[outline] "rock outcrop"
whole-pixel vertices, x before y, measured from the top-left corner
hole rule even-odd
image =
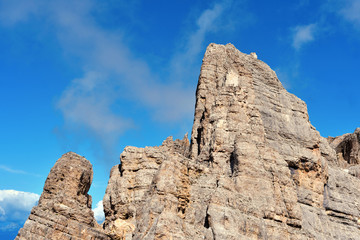
[[[92,180],[93,172],[91,163],[83,157],[72,152],[68,152],[59,159],[51,170],[46,180],[43,192],[41,195],[38,205],[33,208],[28,219],[20,230],[16,238],[20,240],[25,239],[41,240],[72,239],[110,239],[103,232],[102,228],[97,223],[91,209],[92,199],[88,193]]]
[[[345,167],[350,166],[359,165],[360,163],[360,128],[357,128],[354,133],[350,134],[350,133],[339,136],[334,138],[329,136],[328,140],[330,144],[330,146],[336,150],[338,160],[338,164]]]
[[[306,104],[298,98],[285,90],[274,72],[254,54],[249,55],[241,53],[230,44],[225,46],[210,44],[204,57],[196,93],[196,104],[194,121],[189,148],[186,140],[172,142],[169,138],[159,147],[136,148],[127,146],[121,156],[121,164],[113,168],[104,200],[104,208],[106,216],[105,227],[109,231],[116,220],[120,219],[128,230],[118,232],[125,239],[359,239],[359,195],[360,180],[344,171],[339,163],[336,152],[309,122]]]
[[[91,230],[85,230],[95,239],[105,239],[103,232],[111,239],[209,239],[360,239],[360,130],[335,138],[324,139],[310,123],[306,103],[286,91],[270,67],[258,59],[255,53],[248,55],[240,52],[232,44],[224,45],[210,44],[206,50],[197,87],[194,120],[190,143],[186,135],[183,140],[166,139],[161,146],[144,148],[126,147],[120,157],[122,163],[112,168],[109,181],[103,201],[105,218],[102,229],[97,229],[93,218],[80,215],[91,216],[85,210],[78,216],[63,210],[55,210],[55,203],[61,202],[56,194],[47,194],[50,183],[46,185],[38,206],[33,211],[19,236],[24,232],[36,232],[38,211],[62,214],[64,221],[75,221]],[[89,201],[79,200],[77,209],[89,209]],[[78,231],[72,230],[69,235],[79,238]],[[51,225],[47,232],[55,231],[57,225]],[[88,197],[85,190],[81,196]],[[45,200],[53,199],[48,205]]]

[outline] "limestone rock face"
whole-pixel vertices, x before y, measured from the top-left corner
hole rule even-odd
[[[190,143],[187,135],[181,140],[166,139],[161,146],[144,148],[126,147],[120,157],[122,163],[113,167],[103,201],[105,218],[102,228],[98,227],[91,211],[91,199],[87,192],[90,186],[92,174],[91,165],[87,160],[73,153],[66,154],[56,163],[47,180],[38,206],[34,208],[28,220],[18,234],[17,239],[106,239],[119,240],[182,239],[207,240],[234,239],[298,240],[360,239],[360,128],[353,133],[334,138],[324,139],[310,123],[306,103],[286,91],[273,71],[253,53],[249,55],[240,52],[231,44],[224,45],[210,44],[206,50],[197,87],[194,120]]]
[[[182,140],[173,141],[171,137],[165,140],[161,146],[157,147],[148,147],[144,148],[126,147],[124,151],[121,155],[121,164],[112,168],[108,185],[103,201],[104,204],[105,220],[104,224],[105,230],[113,239],[132,239],[133,235],[135,240],[142,238],[147,239],[162,238],[167,239],[171,236],[179,235],[183,238],[181,221],[183,221],[184,215],[189,202],[189,187],[188,168],[189,162],[187,157],[189,150],[189,141],[187,136]]]
[[[15,239],[37,239],[35,240],[50,239],[109,239],[104,233],[94,218],[91,208],[92,201],[88,191],[91,185],[93,172],[91,163],[83,157],[71,152],[63,155],[55,164],[51,170],[46,180],[43,192],[41,195],[38,205],[33,208],[29,217]]]
[[[337,151],[316,130],[309,122],[306,104],[294,95],[287,92],[269,66],[252,55],[243,54],[232,45],[209,44],[204,57],[196,93],[196,102],[194,122],[190,144],[186,139],[173,141],[170,137],[161,146],[141,148],[127,147],[121,155],[121,164],[112,169],[110,179],[104,199],[105,222],[103,227],[112,239],[359,239],[360,179],[339,164]],[[352,153],[351,163],[355,167],[359,158]]]

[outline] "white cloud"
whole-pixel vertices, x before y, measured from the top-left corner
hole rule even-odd
[[[21,226],[27,218],[32,208],[32,207],[36,205],[40,196],[38,194],[13,190],[0,190],[0,227],[2,231],[7,231],[14,230],[14,228]]]
[[[220,17],[224,10],[224,6],[220,4],[215,4],[213,7],[202,12],[202,13],[196,22],[198,28],[197,29],[191,36],[190,34],[189,40],[187,46],[187,50],[185,54],[183,55],[189,56],[187,57],[191,59],[193,58],[201,51],[205,36],[208,32],[210,32],[214,30],[216,25],[215,24],[216,20]]]
[[[96,141],[101,141],[99,145],[111,151],[122,133],[137,124],[124,114],[128,104],[135,104],[151,114],[155,121],[177,123],[185,119],[190,121],[193,115],[195,99],[195,84],[199,71],[198,66],[194,67],[194,59],[200,60],[199,55],[204,49],[205,41],[207,34],[224,29],[216,26],[227,26],[235,17],[230,18],[227,14],[231,9],[232,0],[227,0],[217,3],[206,9],[193,22],[194,29],[185,33],[184,44],[173,52],[168,68],[169,76],[159,76],[154,73],[147,62],[137,56],[127,45],[123,37],[126,33],[121,31],[127,27],[119,25],[117,29],[106,29],[97,23],[93,13],[98,7],[99,2],[87,0],[81,1],[57,1],[29,0],[29,4],[24,4],[25,0],[18,1],[3,1],[2,6],[6,11],[0,9],[1,20],[13,24],[27,21],[40,20],[51,26],[47,33],[55,35],[65,55],[76,57],[83,69],[83,74],[72,80],[68,86],[59,97],[56,106],[61,112],[64,118],[65,125],[59,132],[66,132],[66,134],[58,134],[68,140],[72,138],[64,135],[80,135],[80,140],[86,136],[96,136]],[[237,16],[238,12],[231,14]],[[226,16],[227,22],[223,21]],[[85,129],[86,134],[82,134]]]
[[[6,213],[4,209],[0,206],[0,221],[3,217],[3,215],[4,217]]]
[[[40,196],[38,194],[13,190],[0,190],[0,230],[3,231],[13,230],[23,225],[23,224],[28,217],[32,208],[37,204]],[[95,208],[93,210],[95,219],[100,223],[100,222],[104,221],[104,217],[103,204],[102,200],[97,203]]]
[[[126,129],[131,126],[131,122],[122,118],[114,113],[110,111],[111,104],[114,100],[114,97],[107,85],[104,86],[104,76],[95,72],[87,72],[84,78],[74,79],[71,84],[63,93],[57,104],[57,106],[62,112],[66,121],[70,124],[74,124],[78,127],[83,126],[93,130],[95,134],[103,138],[107,138],[112,135],[118,136],[120,134]]]
[[[26,1],[6,1],[1,4],[4,10],[0,10],[1,19],[3,23],[15,24],[20,22],[31,21],[34,16],[52,25],[52,33],[56,35],[65,54],[78,58],[84,70],[83,76],[73,79],[69,85],[62,93],[56,105],[63,115],[66,129],[73,134],[84,130],[89,132],[88,136],[96,136],[103,148],[112,149],[122,132],[133,126],[133,122],[124,115],[123,111],[126,107],[124,102],[137,104],[152,113],[154,119],[165,122],[176,122],[192,116],[194,101],[194,89],[184,87],[185,83],[159,81],[159,77],[153,74],[146,62],[134,56],[131,50],[124,43],[120,29],[112,30],[107,30],[98,25],[92,14],[97,5],[96,1],[34,1],[30,0],[29,4],[25,4]],[[199,23],[202,28],[209,28],[207,19],[216,13],[209,12]]]
[[[188,37],[185,39],[185,43],[183,48],[176,54],[174,56],[171,62],[173,72],[172,77],[175,78],[180,76],[180,78],[186,76],[186,71],[188,71],[194,61],[199,53],[204,49],[204,41],[207,34],[217,30],[216,26],[217,26],[216,22],[218,22],[224,12],[229,5],[231,1],[223,2],[215,4],[215,5],[208,9],[204,10],[196,20],[196,30],[191,32],[187,33]],[[194,69],[190,69],[192,71]]]
[[[98,223],[102,223],[104,220],[105,219],[103,207],[103,202],[102,200],[97,203],[95,208],[93,209],[92,209],[94,213],[94,216],[96,220]]]
[[[158,78],[151,70],[146,62],[141,59],[135,57],[131,51],[123,42],[121,35],[116,32],[106,31],[96,24],[94,20],[91,16],[91,10],[97,7],[89,2],[87,7],[81,6],[81,12],[76,8],[69,10],[68,6],[62,7],[56,6],[54,21],[58,29],[57,33],[60,41],[63,46],[65,51],[82,58],[85,71],[81,81],[93,81],[94,88],[87,91],[86,97],[81,97],[81,103],[88,105],[92,105],[96,102],[97,113],[103,112],[101,118],[104,127],[109,122],[109,131],[117,128],[112,124],[116,122],[123,130],[131,126],[121,113],[112,111],[112,106],[116,104],[121,107],[118,103],[127,100],[140,104],[155,114],[161,114],[164,121],[177,121],[189,116],[192,112],[193,108],[186,100],[193,94],[193,90],[187,89],[180,84],[162,83]],[[77,113],[68,108],[64,108],[62,104],[59,105],[64,114],[65,119],[71,121],[75,118],[80,122],[84,122],[91,130],[98,132],[98,121],[90,122],[79,114],[88,113],[84,107],[82,112]],[[64,93],[59,103],[63,102],[64,98],[71,92],[76,96],[79,91],[83,91],[81,88],[87,84],[83,84],[76,78]],[[94,112],[94,108],[90,108],[90,117]],[[119,136],[114,131],[113,136]],[[67,118],[75,114],[74,118]],[[93,76],[95,71],[97,76]],[[176,113],[173,109],[177,109]]]
[[[21,174],[27,174],[27,172],[20,170],[13,169],[8,167],[4,165],[0,165],[0,169],[10,173]]]
[[[340,15],[346,20],[354,24],[355,26],[360,27],[360,0],[347,0],[349,1],[345,1],[345,5],[339,10]]]
[[[299,50],[303,45],[310,42],[314,40],[315,31],[317,30],[317,25],[315,24],[310,24],[308,25],[304,25],[295,27],[293,31],[293,40],[292,45],[295,49]]]

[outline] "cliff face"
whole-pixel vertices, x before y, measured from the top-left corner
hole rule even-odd
[[[270,67],[256,58],[256,54],[247,55],[240,52],[231,44],[223,45],[209,44],[204,57],[196,93],[196,102],[194,122],[190,144],[187,137],[182,140],[166,139],[161,146],[144,148],[126,147],[121,156],[121,164],[112,168],[104,200],[105,221],[102,232],[112,239],[360,239],[360,150],[360,131],[335,138],[324,139],[310,123],[305,103],[285,90]],[[85,224],[97,232],[93,219]],[[29,229],[27,221],[23,229]],[[42,204],[43,195],[37,208]],[[96,239],[102,238],[92,235]]]

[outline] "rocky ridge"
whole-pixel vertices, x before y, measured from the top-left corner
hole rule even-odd
[[[68,181],[73,191],[69,191],[71,203],[66,202],[60,197],[68,186],[58,185],[57,165],[51,170],[38,206],[34,208],[28,220],[18,234],[18,239],[39,239],[31,236],[36,233],[40,236],[56,236],[37,233],[38,228],[49,234],[61,234],[59,240],[71,236],[75,239],[263,239],[360,239],[360,164],[360,128],[353,133],[334,138],[324,139],[310,123],[305,102],[285,90],[274,72],[254,54],[243,54],[230,44],[225,45],[209,44],[204,57],[196,93],[196,102],[191,141],[185,136],[183,140],[166,139],[161,146],[144,148],[126,147],[120,157],[122,163],[112,168],[108,185],[103,201],[105,218],[102,228],[97,227],[90,208],[91,200],[87,194],[90,181],[86,180],[86,185],[78,183],[90,178],[72,174]],[[49,216],[61,216],[62,221],[72,221],[72,224],[61,224],[63,230],[55,230],[59,224],[56,217],[51,218],[51,224],[46,226]],[[71,207],[71,211],[65,207],[54,207],[59,203]],[[77,229],[67,230],[76,223]],[[67,168],[67,162],[60,166]],[[42,215],[37,212],[47,212]]]

